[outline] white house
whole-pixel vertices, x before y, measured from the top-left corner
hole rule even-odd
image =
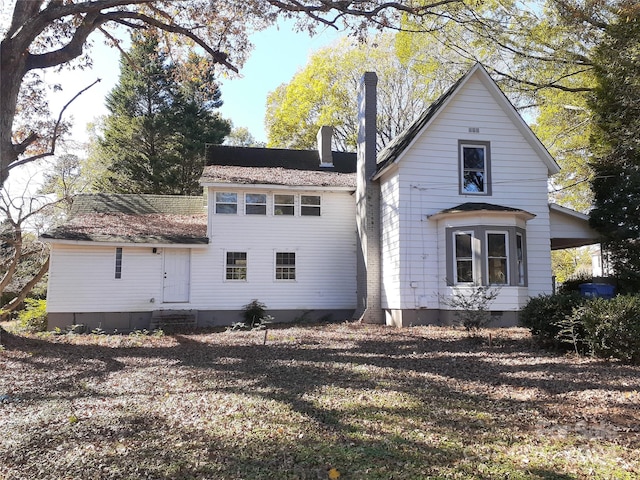
[[[94,327],[125,329],[146,328],[172,318],[188,319],[199,326],[226,325],[241,319],[242,307],[257,298],[278,321],[354,318],[399,326],[450,323],[453,316],[445,298],[467,292],[478,284],[494,286],[500,293],[492,305],[496,325],[514,325],[519,311],[531,296],[552,292],[550,249],[594,243],[597,238],[582,214],[548,204],[546,180],[560,169],[481,65],[476,65],[384,150],[376,154],[376,74],[364,75],[360,93],[360,126],[358,154],[331,152],[331,127],[323,127],[318,134],[318,151],[211,146],[201,182],[206,191],[204,198],[127,195],[80,196],[70,222],[42,236],[51,243],[48,306],[50,328],[82,323]]]

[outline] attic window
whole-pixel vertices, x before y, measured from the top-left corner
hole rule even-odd
[[[459,141],[459,148],[460,189],[460,194],[491,195],[490,180],[490,147],[489,142],[469,142]]]

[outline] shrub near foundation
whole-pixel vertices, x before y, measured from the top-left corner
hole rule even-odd
[[[592,350],[595,355],[608,358],[616,358],[628,363],[640,364],[640,295],[619,295],[610,300],[596,298],[589,301],[577,313],[576,317],[583,325]]]
[[[520,322],[522,326],[530,329],[531,333],[545,343],[552,343],[557,345],[559,341],[559,336],[564,327],[563,326],[567,318],[573,314],[574,310],[585,303],[586,299],[575,293],[567,294],[541,295],[530,299],[527,304],[520,313]]]
[[[30,333],[44,332],[47,328],[46,300],[27,298],[25,301],[26,308],[18,313],[18,326],[20,330]]]

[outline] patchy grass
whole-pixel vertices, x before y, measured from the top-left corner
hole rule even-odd
[[[0,479],[322,479],[421,479],[425,478],[512,479],[631,479],[640,477],[640,367],[571,356],[556,356],[538,350],[524,329],[493,330],[491,346],[486,330],[473,339],[460,330],[426,327],[397,330],[383,327],[346,324],[271,329],[263,346],[264,332],[205,333],[159,337],[94,335],[49,337],[4,336],[5,348],[0,354]]]

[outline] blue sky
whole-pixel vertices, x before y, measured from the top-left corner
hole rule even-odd
[[[284,22],[277,26],[255,34],[250,38],[255,47],[250,57],[240,72],[241,78],[226,78],[221,80],[223,106],[220,110],[223,117],[231,119],[235,127],[247,127],[257,140],[266,141],[263,122],[267,94],[281,84],[290,81],[296,71],[305,65],[310,54],[334,41],[343,34],[332,29],[323,30],[313,37],[305,33],[294,33],[290,23]],[[64,104],[80,90],[98,78],[102,81],[77,99],[67,110],[65,118],[73,117],[74,124],[73,133],[74,140],[86,140],[86,124],[99,116],[107,113],[104,104],[104,97],[117,83],[119,71],[118,51],[104,46],[101,39],[96,36],[92,57],[94,65],[92,69],[78,71],[46,72],[47,82],[60,82],[64,91],[55,93],[51,98],[52,113],[56,116]]]

